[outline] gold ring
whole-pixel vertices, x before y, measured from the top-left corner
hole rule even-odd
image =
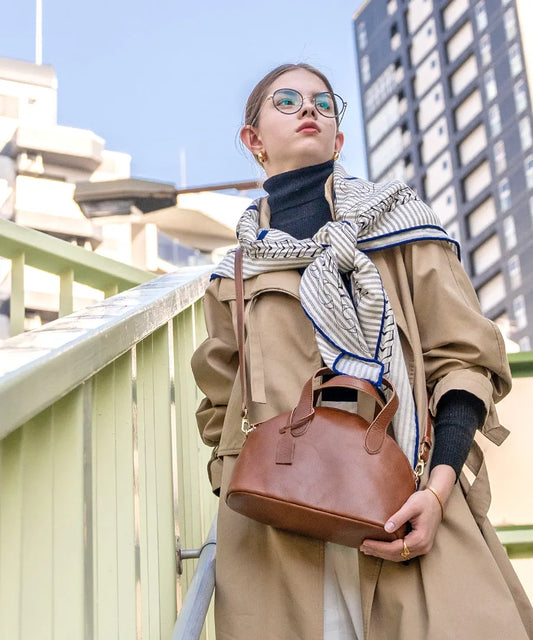
[[[410,551],[407,546],[404,539],[403,544],[403,551],[401,552],[401,556],[404,561],[405,561],[409,560],[410,556]]]

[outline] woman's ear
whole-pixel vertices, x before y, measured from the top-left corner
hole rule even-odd
[[[337,132],[335,140],[334,151],[338,153],[340,153],[344,143],[344,134],[341,132]]]
[[[241,128],[240,135],[241,140],[248,150],[256,157],[260,151],[265,151],[264,146],[260,137],[257,131],[252,125],[246,125]]]

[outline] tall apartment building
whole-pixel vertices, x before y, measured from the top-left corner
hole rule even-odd
[[[355,14],[354,21],[369,180],[384,181],[397,178],[410,183],[433,208],[450,234],[461,243],[463,263],[472,280],[485,315],[498,322],[522,350],[531,350],[533,343],[533,152],[532,114],[528,76],[533,70],[533,58],[527,58],[530,43],[524,40],[527,13],[531,14],[531,0],[367,0]]]

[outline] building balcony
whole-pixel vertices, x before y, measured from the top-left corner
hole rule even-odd
[[[102,155],[105,145],[105,141],[91,131],[57,125],[48,127],[32,127],[21,125],[17,129],[7,147],[6,153],[14,158],[22,154],[34,154],[42,157],[43,163],[81,169],[91,172],[95,171],[102,162]]]

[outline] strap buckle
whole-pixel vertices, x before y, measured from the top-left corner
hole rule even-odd
[[[424,472],[426,464],[424,460],[419,457],[417,464],[414,471],[417,481],[419,481]]]
[[[248,418],[248,412],[247,408],[245,408],[242,413],[241,422],[241,431],[247,436],[251,431],[255,430],[256,426],[257,425],[251,425]]]
[[[427,461],[428,456],[431,446],[426,440],[421,442],[419,449],[417,464],[414,471],[417,482],[419,482],[421,476],[423,475]]]

